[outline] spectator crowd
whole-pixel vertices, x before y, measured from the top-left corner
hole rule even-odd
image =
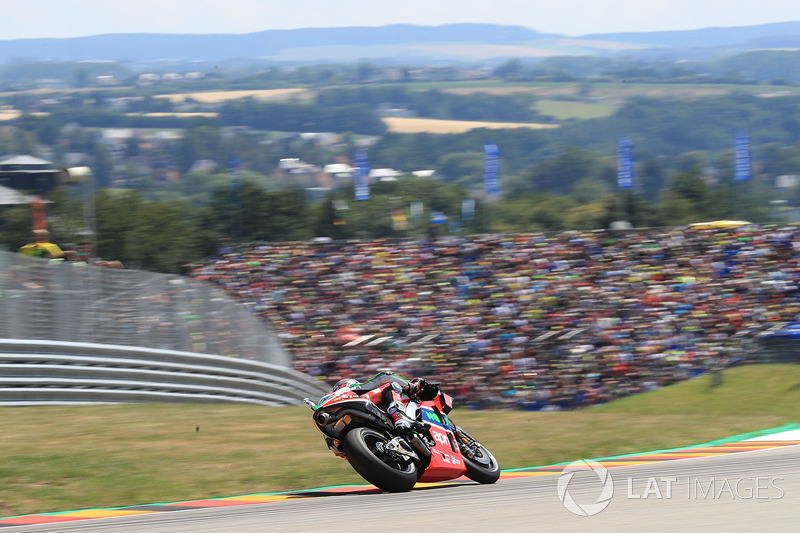
[[[537,410],[566,409],[598,403],[663,386],[731,364],[746,356],[748,344],[760,330],[795,320],[800,310],[798,275],[800,236],[793,227],[748,225],[736,228],[695,228],[638,230],[619,233],[607,231],[453,237],[419,241],[401,240],[249,244],[192,269],[192,278],[213,281],[232,293],[268,323],[290,353],[296,369],[332,383],[343,377],[365,378],[383,369],[436,380],[461,404],[476,407],[514,407]]]

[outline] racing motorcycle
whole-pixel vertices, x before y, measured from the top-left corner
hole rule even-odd
[[[329,448],[336,456],[346,459],[363,478],[383,491],[392,492],[403,492],[411,490],[417,482],[430,482],[450,480],[464,475],[477,482],[487,484],[496,482],[500,474],[499,464],[491,453],[465,431],[454,424],[447,416],[453,405],[452,397],[440,392],[431,400],[419,401],[403,396],[406,412],[413,421],[411,430],[396,432],[389,416],[377,405],[354,390],[346,389],[326,394],[316,403],[306,398],[305,402],[314,410],[313,422],[322,434]]]

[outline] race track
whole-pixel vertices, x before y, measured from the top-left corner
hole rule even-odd
[[[591,531],[597,533],[629,531],[667,532],[684,531],[745,531],[794,532],[800,529],[800,445],[631,466],[617,466],[609,470],[613,478],[614,494],[607,508],[595,516],[583,517],[572,514],[560,503],[557,487],[559,473],[500,480],[496,485],[459,484],[427,488],[401,494],[369,493],[326,495],[256,505],[190,510],[51,524],[7,527],[3,531],[45,532],[186,533],[325,532],[347,529],[379,531],[397,529],[423,531]],[[594,503],[602,487],[593,471],[577,473],[569,485],[569,492],[577,503]]]

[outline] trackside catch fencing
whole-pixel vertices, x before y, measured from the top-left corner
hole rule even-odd
[[[92,343],[140,347],[221,355],[254,360],[283,367],[290,366],[289,356],[265,324],[215,286],[180,276],[50,261],[0,251],[0,338]]]
[[[299,404],[305,396],[317,398],[326,392],[324,384],[291,369],[289,355],[264,323],[214,285],[178,276],[50,261],[0,251],[0,405],[70,404],[136,402],[239,402],[272,405]]]

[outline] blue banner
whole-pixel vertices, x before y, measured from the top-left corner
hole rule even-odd
[[[751,163],[748,137],[743,130],[737,130],[734,134],[734,181],[746,181],[750,179]]]
[[[354,156],[356,167],[357,167],[354,175],[355,195],[355,200],[366,200],[370,198],[370,194],[368,181],[368,177],[370,169],[368,162],[366,151],[360,150],[355,152],[355,156]]]
[[[618,188],[631,188],[633,185],[633,172],[632,145],[628,137],[623,136],[617,138],[617,146],[618,144],[617,154]]]
[[[484,144],[485,160],[485,192],[490,195],[496,194],[500,193],[499,178],[499,150],[496,144],[486,143]]]

